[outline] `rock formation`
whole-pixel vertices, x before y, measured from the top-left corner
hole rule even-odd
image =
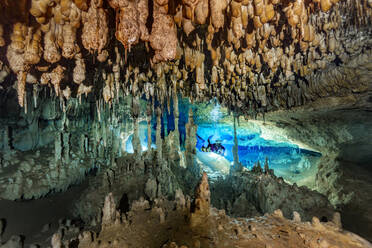
[[[318,218],[314,217],[311,222],[301,222],[299,214],[295,212],[296,220],[286,219],[279,208],[272,213],[261,217],[249,218],[233,218],[226,215],[224,211],[210,208],[208,200],[210,198],[206,173],[204,174],[196,192],[195,198],[196,210],[190,209],[190,205],[186,204],[184,199],[179,192],[178,197],[174,202],[163,199],[156,199],[152,208],[145,199],[133,203],[130,211],[121,215],[123,222],[119,224],[111,218],[111,222],[105,222],[106,228],[96,235],[86,231],[79,235],[79,247],[97,247],[101,244],[106,244],[112,247],[141,247],[145,245],[153,247],[219,247],[248,246],[285,247],[289,244],[294,244],[298,247],[372,247],[369,242],[354,234],[341,229],[338,220],[320,223]],[[190,217],[194,224],[190,227],[185,215]],[[193,221],[202,217],[209,221]],[[203,235],[204,230],[208,230],[208,236]],[[174,209],[174,205],[182,207]],[[110,198],[109,194],[106,199]]]

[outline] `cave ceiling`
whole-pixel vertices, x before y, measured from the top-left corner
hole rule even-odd
[[[246,116],[299,106],[327,97],[345,97],[370,91],[371,81],[362,75],[371,70],[372,0],[213,0],[60,0],[0,0],[0,82],[1,102],[5,101],[11,90],[16,90],[20,107],[29,104],[27,94],[33,96],[45,88],[49,88],[52,96],[64,103],[71,98],[87,98],[111,105],[117,103],[120,97],[127,95],[139,95],[165,104],[176,91],[193,101],[206,101],[216,98],[221,104]]]

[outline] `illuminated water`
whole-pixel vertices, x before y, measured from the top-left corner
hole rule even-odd
[[[252,168],[254,164],[260,161],[262,168],[267,157],[269,165],[272,168],[277,176],[281,176],[289,182],[296,183],[302,185],[313,186],[317,162],[321,155],[319,153],[299,148],[298,145],[281,141],[264,139],[262,133],[256,129],[251,129],[244,126],[237,126],[238,151],[239,161],[248,169]],[[207,123],[204,122],[205,116],[193,116],[198,126],[197,137],[197,157],[207,168],[209,172],[220,170],[224,175],[233,161],[234,132],[232,121],[219,122],[223,115],[218,105],[208,112],[210,115]],[[180,116],[179,125],[181,146],[185,139],[185,125],[187,122],[188,105],[182,104],[180,107]],[[201,148],[208,145],[208,137],[211,143],[221,142],[225,149],[225,153],[222,155],[211,152],[203,152]],[[162,137],[174,129],[174,122],[172,114],[168,114],[163,118]],[[143,152],[147,149],[147,125],[146,121],[141,121],[139,132]],[[126,151],[132,154],[133,150],[131,141],[133,136],[131,134],[126,141]],[[152,119],[152,147],[155,147],[155,135],[156,125],[155,118]],[[165,131],[164,125],[167,127]]]

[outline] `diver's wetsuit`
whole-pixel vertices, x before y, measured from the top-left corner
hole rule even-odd
[[[209,152],[213,152],[217,153],[222,154],[225,152],[225,148],[220,144],[222,143],[211,143],[209,137],[208,139],[208,146],[206,147],[203,146],[202,149],[202,151]]]

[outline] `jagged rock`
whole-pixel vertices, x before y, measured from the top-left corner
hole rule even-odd
[[[194,208],[191,214],[190,219],[190,224],[193,228],[199,225],[207,220],[210,214],[210,193],[207,174],[204,172],[200,183],[195,192]]]
[[[23,246],[22,240],[20,236],[12,236],[8,241],[1,245],[0,244],[0,248],[22,248]]]
[[[115,222],[116,218],[116,206],[114,198],[112,193],[110,193],[106,196],[102,212],[102,224],[103,226],[107,226],[111,225]]]
[[[157,183],[155,179],[151,178],[149,178],[146,183],[145,188],[145,194],[151,199],[152,199],[156,198],[157,188]]]

